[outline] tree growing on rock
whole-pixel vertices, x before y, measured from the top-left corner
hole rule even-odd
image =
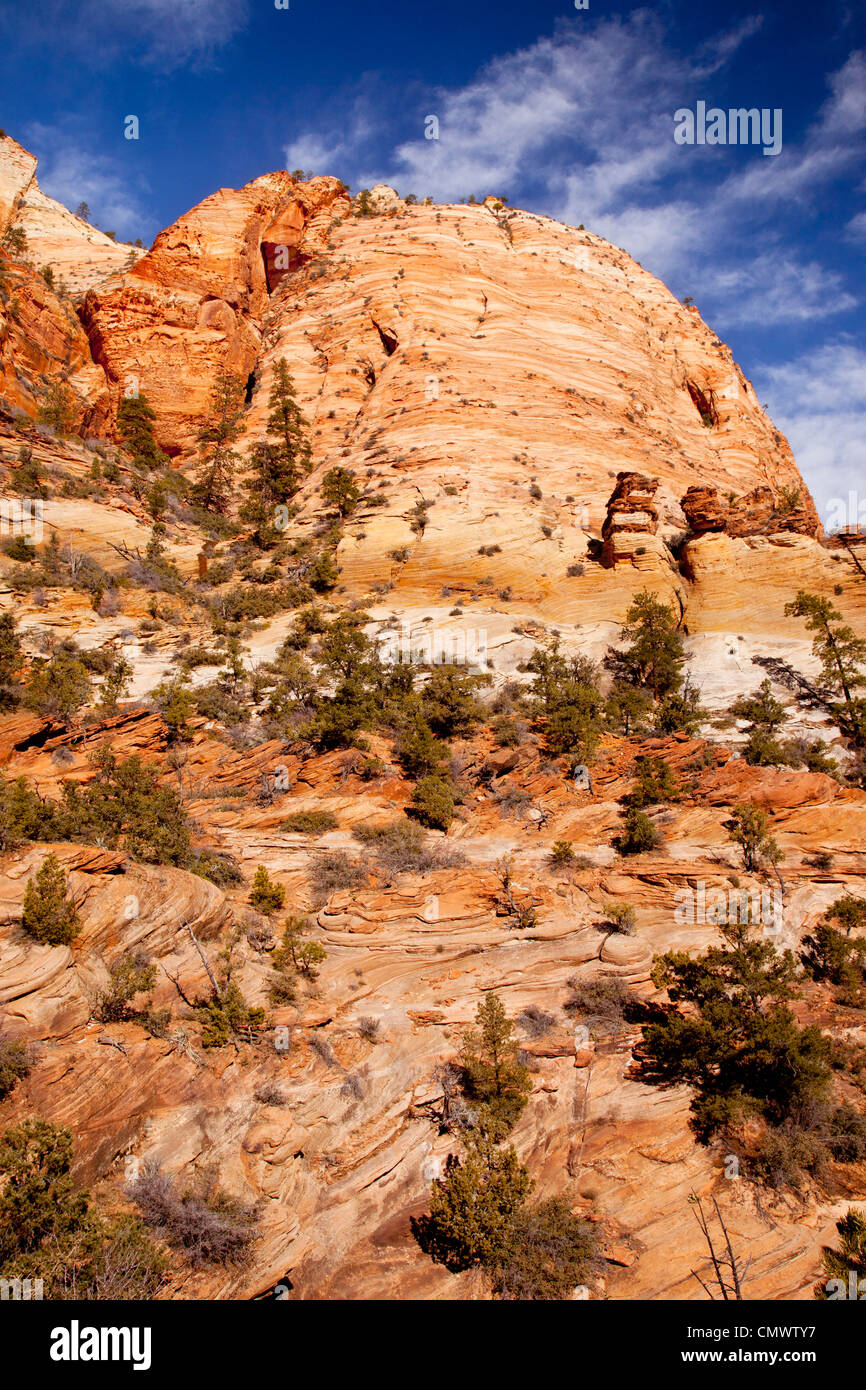
[[[623,651],[614,654],[614,663],[628,683],[647,689],[656,703],[679,690],[683,680],[682,669],[685,659],[683,644],[674,610],[644,590],[636,595],[626,614],[626,621],[620,632],[620,640],[629,644]]]
[[[832,903],[813,932],[803,938],[803,963],[813,978],[828,981],[837,987],[841,1001],[857,1005],[862,1003],[866,977],[866,937],[851,933],[866,926],[866,901],[847,894]]]
[[[569,1298],[600,1266],[597,1238],[590,1225],[573,1214],[564,1197],[554,1197],[537,1204],[528,1203],[535,1183],[512,1147],[501,1149],[483,1129],[466,1132],[464,1157],[448,1154],[444,1176],[432,1184],[429,1213],[411,1223],[418,1244],[432,1259],[454,1273],[480,1266],[489,1279],[494,1295],[503,1300],[559,1300]]]
[[[658,848],[662,842],[662,833],[645,811],[630,805],[624,813],[622,829],[618,835],[614,837],[613,844],[620,855],[633,855],[651,851]]]
[[[0,614],[0,707],[17,704],[20,693],[18,680],[23,664],[23,656],[19,639],[16,630],[16,621],[14,615],[8,611]]]
[[[142,952],[125,953],[109,967],[109,986],[99,993],[96,1012],[99,1018],[106,1023],[122,1022],[134,1017],[133,1001],[137,995],[149,996],[157,981],[157,969]]]
[[[56,856],[48,854],[34,877],[28,880],[25,891],[22,916],[22,926],[26,932],[44,944],[55,945],[67,945],[80,933],[80,922],[74,901],[68,894],[66,877]]]
[[[462,1160],[453,1154],[448,1154],[444,1178],[434,1183],[431,1191],[429,1216],[416,1223],[416,1236],[425,1252],[452,1272],[459,1272],[480,1264],[487,1268],[497,1268],[510,1250],[514,1221],[532,1191],[534,1183],[512,1147],[501,1150],[487,1133],[467,1133],[466,1154]]]
[[[666,989],[672,1006],[661,1019],[644,1026],[642,1061],[648,1080],[690,1084],[695,1092],[691,1107],[694,1125],[700,1139],[706,1143],[715,1133],[751,1114],[777,1126],[806,1104],[822,1100],[830,1086],[831,1041],[814,1026],[799,1028],[789,1006],[798,967],[790,950],[780,954],[755,923],[721,924],[722,945],[709,947],[699,958],[678,950],[655,958],[652,977],[657,988]]]
[[[232,483],[239,456],[231,446],[239,439],[244,430],[243,418],[245,401],[244,385],[240,377],[227,370],[218,372],[212,393],[208,415],[198,436],[200,462],[199,475],[191,494],[192,500],[206,511],[220,513],[228,512],[232,496]]]
[[[256,870],[248,899],[249,903],[257,910],[268,916],[280,910],[285,901],[286,891],[284,886],[272,881],[265,866],[259,865]]]
[[[545,742],[553,754],[570,754],[576,761],[589,761],[596,751],[602,728],[604,701],[598,687],[598,670],[594,663],[581,655],[565,658],[555,642],[550,648],[535,648],[524,668],[534,676],[531,691],[536,711],[543,724]]]
[[[75,716],[89,701],[91,693],[91,678],[73,643],[61,643],[48,658],[38,657],[33,659],[25,692],[25,703],[47,718],[55,718],[68,726]]]
[[[741,847],[744,867],[747,872],[756,872],[765,864],[775,865],[782,859],[782,852],[770,833],[767,815],[762,809],[752,804],[739,804],[733,810],[731,818],[724,823],[729,832],[729,839]]]
[[[805,618],[807,629],[814,633],[812,650],[821,663],[822,679],[830,691],[835,706],[833,712],[840,728],[858,748],[866,746],[866,700],[855,692],[866,685],[866,640],[858,638],[829,599],[801,590],[794,601],[786,604],[784,613]]]
[[[62,437],[72,433],[75,424],[76,412],[75,398],[71,389],[66,381],[56,378],[47,386],[39,408],[39,421]]]
[[[770,765],[784,763],[786,754],[774,735],[788,717],[783,705],[772,695],[772,686],[769,679],[765,679],[757,691],[750,696],[740,697],[731,707],[731,712],[735,717],[747,720],[749,737],[744,754],[746,761],[753,765]]]
[[[155,439],[154,428],[157,417],[145,393],[123,397],[118,405],[117,421],[118,431],[135,467],[148,471],[164,467],[168,462],[167,457],[159,447]]]
[[[278,510],[295,496],[304,477],[312,469],[312,453],[308,433],[309,426],[296,400],[294,383],[284,357],[276,363],[274,379],[268,401],[269,413],[266,430],[268,439],[256,444],[249,457],[250,471],[246,484],[247,498],[240,512],[241,520],[252,527],[258,543],[263,546],[272,544],[278,535]]]
[[[822,1266],[826,1279],[815,1287],[814,1294],[816,1299],[823,1301],[833,1299],[862,1298],[860,1281],[866,1279],[866,1215],[855,1208],[849,1208],[845,1214],[835,1225],[840,1238],[838,1249],[826,1246],[822,1250]]]
[[[421,777],[412,793],[412,812],[422,824],[429,828],[447,830],[453,819],[455,806],[453,786],[449,780],[439,775],[429,774]]]
[[[464,1036],[461,1057],[466,1095],[477,1109],[480,1124],[494,1137],[501,1137],[513,1127],[527,1103],[531,1089],[531,1079],[528,1069],[518,1060],[519,1046],[514,1034],[514,1027],[497,995],[490,993],[478,1006],[476,1014],[476,1028],[467,1030]]]
[[[273,952],[272,961],[274,972],[270,986],[270,997],[275,1004],[289,1002],[295,998],[295,980],[298,974],[313,980],[317,977],[317,968],[326,958],[326,949],[318,942],[306,939],[312,925],[309,917],[292,914],[286,921],[280,946]]]
[[[335,508],[341,517],[346,517],[354,510],[360,495],[360,490],[357,485],[355,475],[351,470],[338,466],[327,471],[322,479],[321,492],[322,499],[327,505]]]

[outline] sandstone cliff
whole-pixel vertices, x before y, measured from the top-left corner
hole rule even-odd
[[[123,581],[106,606],[97,586],[28,587],[16,561],[2,556],[2,607],[17,617],[28,662],[68,635],[92,651],[122,651],[134,670],[129,697],[113,717],[94,709],[76,726],[23,709],[0,715],[2,771],[55,798],[63,780],[90,781],[96,748],[141,755],[182,796],[200,848],[233,855],[246,882],[220,889],[187,871],[144,864],[98,845],[14,844],[0,856],[0,1030],[33,1048],[34,1069],[0,1106],[0,1127],[39,1112],[76,1131],[81,1178],[118,1200],[131,1164],[156,1159],[181,1176],[213,1163],[231,1193],[262,1201],[262,1235],[251,1267],[231,1272],[174,1269],[167,1297],[251,1298],[288,1278],[294,1298],[484,1298],[475,1275],[452,1276],[422,1256],[409,1230],[454,1139],[437,1124],[443,1062],[453,1059],[480,998],[495,989],[514,1018],[532,1070],[533,1094],[513,1138],[545,1196],[560,1192],[599,1228],[606,1259],[597,1292],[617,1298],[701,1298],[691,1272],[705,1258],[688,1193],[717,1195],[737,1246],[752,1255],[749,1298],[807,1299],[845,1193],[863,1200],[863,1164],[835,1173],[836,1189],[762,1196],[753,1183],[724,1180],[719,1155],[694,1142],[685,1088],[649,1088],[634,1069],[639,1029],[578,1041],[569,1007],[576,981],[618,979],[652,1000],[651,957],[670,948],[700,949],[716,938],[712,924],[685,926],[672,915],[676,892],[702,884],[728,889],[742,873],[724,826],[733,806],[748,800],[771,815],[787,894],[784,944],[794,949],[840,892],[866,893],[866,792],[819,771],[747,765],[731,701],[758,686],[773,657],[810,679],[817,671],[805,622],[783,612],[799,587],[829,596],[858,633],[866,632],[866,588],[855,555],[823,543],[814,506],[789,450],[722,342],[655,277],[601,238],[489,200],[484,206],[409,205],[380,187],[363,217],[336,178],[298,181],[283,170],[211,195],[135,258],[40,194],[32,155],[0,139],[0,227],[25,226],[30,253],[3,255],[0,303],[0,444],[7,497],[22,443],[51,485],[43,525],[73,566],[86,556]],[[309,427],[314,467],[299,493],[289,541],[302,545],[332,522],[319,494],[323,473],[338,464],[354,470],[364,495],[341,529],[338,586],[318,603],[329,613],[362,608],[368,633],[422,645],[432,629],[482,656],[503,699],[537,644],[558,638],[565,652],[603,658],[636,592],[647,587],[674,606],[707,717],[700,736],[604,737],[587,789],[534,739],[503,749],[486,729],[453,745],[466,793],[447,836],[430,831],[429,844],[464,856],[426,873],[388,871],[352,833],[402,814],[413,791],[386,739],[371,733],[368,748],[315,752],[264,727],[258,702],[244,728],[196,714],[181,748],[148,697],[190,649],[202,648],[189,685],[212,680],[225,656],[216,639],[236,635],[245,673],[274,658],[296,621],[288,609],[235,625],[220,616],[220,598],[262,576],[234,569],[237,534],[206,533],[182,504],[166,509],[164,547],[182,582],[162,591],[144,562],[154,506],[122,450],[88,435],[112,436],[122,393],[140,389],[155,408],[157,437],[180,473],[193,476],[195,441],[217,370],[226,366],[247,382],[244,451],[263,439],[276,363],[287,359]],[[286,890],[286,908],[309,913],[328,955],[319,977],[277,1010],[260,1042],[206,1050],[184,1001],[207,987],[186,925],[212,959],[239,926],[238,978],[249,1001],[266,1004],[272,940],[246,902],[250,877],[261,863]],[[612,847],[638,756],[663,756],[690,789],[664,810],[658,851],[625,860]],[[35,945],[19,925],[24,887],[52,847],[81,903],[83,933],[67,948]],[[173,1028],[158,1038],[134,1022],[100,1024],[93,1007],[114,960],[140,948],[159,966],[154,1006],[173,1008]],[[66,379],[75,396],[76,437],[32,427],[52,378]],[[538,921],[517,932],[498,904],[497,861],[509,854]],[[333,850],[359,858],[360,885],[312,899],[309,876]],[[816,990],[807,1004],[836,1037],[863,1046],[863,1022]],[[637,934],[616,937],[604,925],[611,899],[635,905]],[[790,731],[840,741],[820,711],[796,708]],[[318,810],[337,823],[318,838],[284,827],[289,814]],[[580,857],[567,874],[552,871],[550,850],[568,838]],[[80,303],[48,288],[41,265],[53,265]],[[207,567],[232,577],[197,585]]]

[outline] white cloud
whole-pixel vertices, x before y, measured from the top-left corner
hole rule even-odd
[[[846,239],[857,242],[866,242],[866,212],[861,212],[853,217],[847,224],[845,230]]]
[[[495,58],[463,88],[434,90],[417,116],[417,136],[401,140],[382,158],[396,116],[378,94],[358,90],[344,120],[327,135],[302,135],[286,150],[290,164],[339,173],[355,186],[384,182],[442,202],[491,192],[530,195],[532,206],[573,225],[581,223],[623,247],[654,273],[676,280],[681,291],[693,294],[720,330],[743,324],[802,321],[846,312],[857,303],[836,271],[824,269],[813,254],[804,254],[779,223],[779,201],[814,197],[833,179],[857,169],[866,117],[866,62],[857,52],[828,81],[829,95],[799,147],[788,140],[777,158],[752,157],[743,169],[741,152],[679,146],[673,141],[673,112],[681,105],[712,97],[711,79],[761,25],[757,16],[722,34],[689,58],[672,51],[660,19],[644,11],[578,31],[563,25],[524,49]],[[422,128],[424,113],[438,117],[440,139],[426,140]],[[861,222],[854,218],[849,235],[858,235]]]
[[[68,0],[28,0],[27,7],[15,6],[14,23],[0,11],[0,30],[5,29],[19,42],[46,47],[56,43],[85,63],[97,67],[120,57],[171,71],[185,65],[206,63],[248,24],[249,0],[80,0],[70,7]]]
[[[811,491],[825,526],[837,519],[840,499],[847,505],[848,491],[856,493],[866,517],[866,466],[862,445],[866,434],[866,349],[843,340],[823,345],[818,351],[799,357],[789,363],[760,367],[752,375],[760,400],[767,400],[772,418],[788,436],[799,467]]]
[[[763,325],[804,322],[845,312],[856,307],[858,300],[844,289],[841,276],[815,262],[775,253],[765,253],[740,266],[717,266],[706,269],[702,278],[703,292],[724,303],[723,320],[729,326],[747,324]]]
[[[131,185],[130,170],[118,161],[90,154],[77,137],[64,129],[33,123],[26,130],[27,145],[38,157],[37,180],[42,191],[74,211],[80,202],[88,203],[92,222],[124,239],[141,236],[147,241],[157,228],[142,206]]]

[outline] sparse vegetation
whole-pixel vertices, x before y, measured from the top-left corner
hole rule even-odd
[[[182,1188],[156,1165],[148,1165],[140,1176],[128,1185],[128,1194],[138,1207],[144,1222],[160,1239],[183,1255],[193,1268],[208,1266],[239,1266],[249,1261],[257,1234],[258,1208],[230,1196],[221,1189],[213,1172],[203,1171],[186,1187]]]
[[[0,1264],[4,1279],[43,1279],[45,1297],[54,1300],[154,1300],[166,1277],[168,1262],[139,1219],[127,1215],[105,1216],[92,1204],[88,1193],[76,1185],[71,1175],[74,1150],[70,1130],[41,1118],[29,1118],[0,1134]]]

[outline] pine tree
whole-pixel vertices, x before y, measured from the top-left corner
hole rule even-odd
[[[118,429],[126,449],[132,457],[134,465],[145,470],[152,470],[164,466],[168,461],[167,457],[159,447],[156,441],[153,428],[157,416],[144,393],[124,397],[118,407],[117,421]]]
[[[286,893],[285,887],[272,881],[265,866],[259,865],[256,871],[248,898],[249,903],[257,910],[268,916],[278,911],[283,905]]]
[[[838,703],[833,711],[840,727],[858,747],[866,746],[866,700],[855,695],[856,689],[866,686],[866,672],[862,669],[866,662],[866,640],[857,638],[852,628],[843,622],[843,616],[828,599],[800,590],[793,602],[786,604],[785,614],[806,618],[806,628],[814,633],[812,648],[822,667],[822,678]]]
[[[776,864],[782,858],[780,848],[770,834],[766,812],[752,804],[742,804],[734,807],[731,818],[724,823],[731,840],[740,845],[743,854],[744,868],[749,872],[756,872],[763,863]]]
[[[500,1266],[511,1248],[512,1228],[535,1184],[513,1148],[499,1149],[488,1134],[470,1131],[467,1137],[467,1152],[462,1161],[452,1154],[447,1157],[445,1177],[433,1183],[429,1215],[415,1224],[415,1231],[423,1250],[453,1273],[479,1264],[488,1268]]]
[[[859,1301],[864,1296],[860,1290],[860,1280],[866,1281],[866,1215],[854,1208],[849,1208],[844,1216],[835,1225],[841,1239],[839,1248],[823,1247],[822,1264],[827,1281],[815,1287],[815,1298],[821,1300],[829,1300],[832,1296],[828,1288],[829,1281],[834,1280],[833,1291],[837,1298],[848,1298],[852,1296]]]
[[[785,757],[783,749],[775,738],[776,731],[788,717],[784,707],[772,694],[772,686],[769,679],[765,679],[757,691],[750,696],[740,697],[731,707],[731,714],[749,721],[749,738],[745,751],[746,761],[753,765],[770,765],[783,762]]]
[[[284,929],[281,944],[273,954],[272,959],[273,966],[280,976],[290,977],[293,972],[300,972],[313,980],[316,976],[316,968],[326,957],[326,950],[320,943],[304,939],[311,928],[311,921],[307,916],[292,915],[287,918]]]
[[[45,717],[58,719],[68,725],[81,708],[89,701],[91,690],[90,677],[73,644],[58,646],[49,659],[33,658],[25,695],[25,702]]]
[[[677,617],[672,607],[660,602],[645,590],[637,594],[626,615],[626,621],[620,632],[620,640],[630,644],[624,651],[612,654],[610,662],[629,683],[646,687],[656,702],[679,691],[682,684],[682,667],[685,659],[682,639],[678,630]]]
[[[327,471],[322,480],[321,493],[323,501],[328,505],[335,507],[341,517],[345,517],[353,511],[360,494],[354,474],[351,470],[338,466]]]
[[[193,502],[207,511],[225,514],[231,501],[231,485],[239,457],[232,446],[244,431],[244,386],[240,377],[224,369],[218,373],[212,393],[209,412],[198,436],[200,460],[200,474],[191,494]]]
[[[656,988],[666,988],[673,1008],[643,1030],[643,1063],[651,1078],[664,1084],[685,1082],[696,1089],[692,1110],[696,1130],[704,1143],[721,1128],[752,1112],[777,1125],[806,1104],[824,1098],[830,1086],[832,1042],[815,1027],[799,1028],[787,1002],[793,998],[797,967],[792,952],[778,953],[758,924],[738,922],[719,926],[723,942],[696,958],[685,951],[673,951],[655,959],[652,976]]]
[[[13,703],[18,699],[17,682],[23,663],[23,657],[19,640],[16,631],[16,622],[13,614],[7,611],[0,614],[0,705]]]
[[[115,653],[111,657],[111,663],[104,675],[99,690],[99,703],[101,708],[109,714],[115,713],[121,698],[128,692],[134,673],[134,667],[123,656]]]
[[[248,497],[240,513],[242,520],[253,527],[260,545],[272,544],[276,536],[276,509],[294,497],[304,476],[312,467],[311,447],[307,434],[308,424],[296,400],[294,384],[285,358],[280,358],[276,365],[273,383],[268,401],[267,441],[257,442],[249,457],[251,472],[246,484]]]
[[[80,924],[74,902],[67,895],[67,882],[61,866],[53,854],[49,854],[33,879],[29,879],[26,886],[23,906],[22,925],[27,932],[46,945],[69,944],[80,932]]]
[[[476,1017],[477,1028],[468,1030],[464,1036],[461,1057],[467,1095],[476,1102],[483,1116],[483,1122],[493,1137],[500,1137],[511,1129],[525,1106],[531,1089],[531,1079],[527,1068],[518,1060],[519,1046],[513,1035],[514,1029],[498,996],[490,993],[478,1006]]]
[[[58,435],[63,436],[72,433],[76,415],[76,403],[73,393],[66,380],[54,379],[47,387],[38,414],[39,421],[55,431]]]
[[[577,760],[589,760],[596,750],[601,730],[604,702],[598,687],[598,670],[594,663],[581,655],[565,658],[555,642],[550,648],[535,648],[525,668],[535,676],[532,692],[538,712],[544,719],[545,742],[553,754],[569,753]]]

